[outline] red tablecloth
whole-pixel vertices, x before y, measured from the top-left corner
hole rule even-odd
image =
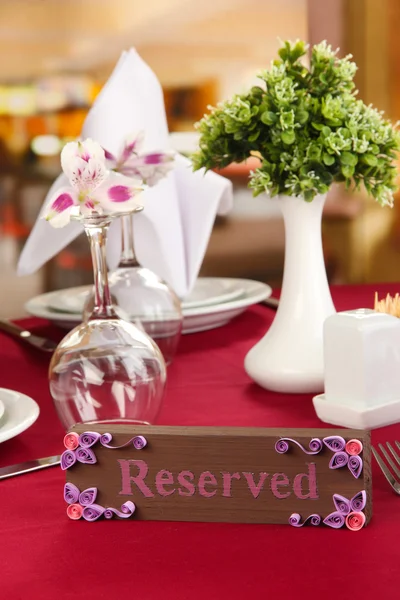
[[[64,475],[58,467],[0,482],[1,533],[0,568],[0,597],[6,600],[26,599],[51,600],[68,598],[167,600],[225,599],[256,598],[261,600],[278,597],[282,599],[320,597],[343,599],[398,599],[400,595],[400,498],[394,494],[374,464],[374,515],[370,526],[357,533],[309,527],[298,530],[289,526],[121,521],[88,523],[71,521],[66,517],[63,496]],[[224,328],[183,337],[178,356],[170,369],[166,397],[159,424],[317,427],[322,425],[314,413],[310,395],[296,396],[267,392],[251,382],[243,370],[243,359],[248,350],[270,325],[274,312],[258,305]],[[0,465],[61,453],[63,430],[57,419],[47,387],[48,357],[25,347],[0,333],[0,386],[21,391],[36,399],[42,409],[38,421],[25,433],[0,445]],[[333,288],[333,294],[337,309],[341,310],[372,305],[375,286]],[[373,432],[373,441],[400,439],[400,424]],[[63,334],[37,319],[28,319],[26,325],[59,337]],[[394,293],[398,286],[377,286],[382,291]]]

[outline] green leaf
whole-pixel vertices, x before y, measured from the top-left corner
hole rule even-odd
[[[319,76],[319,78],[320,82],[326,85],[328,85],[328,82],[325,74],[323,73],[322,72]]]
[[[348,165],[342,165],[341,170],[342,173],[346,179],[351,178],[353,175],[355,170],[354,166]]]
[[[276,122],[278,118],[277,116],[274,112],[270,111],[264,111],[261,116],[261,121],[266,125],[272,125]]]
[[[315,195],[315,192],[311,190],[306,190],[304,193],[304,197],[305,201],[310,202],[314,199]]]
[[[324,127],[323,124],[314,122],[311,123],[311,124],[314,129],[318,131],[321,131],[323,128]]]
[[[329,125],[331,127],[338,127],[342,125],[342,121],[338,119],[327,119],[327,125]]]
[[[281,138],[284,143],[289,145],[294,143],[295,139],[295,134],[293,130],[289,130],[281,133]]]
[[[306,54],[306,47],[304,41],[297,41],[291,50],[291,59],[294,63],[297,59]]]
[[[304,110],[298,110],[296,114],[296,118],[299,124],[302,125],[306,123],[309,117],[309,115],[308,111]]]
[[[248,137],[248,141],[251,142],[253,142],[257,140],[261,132],[259,129],[258,131],[252,134]]]
[[[285,43],[284,41],[284,46],[278,50],[278,53],[280,57],[283,61],[288,60],[290,56],[290,45],[288,41],[286,41]]]
[[[371,166],[376,166],[378,163],[378,161],[377,157],[373,154],[364,154],[362,157],[362,161],[368,165]]]
[[[325,165],[330,166],[334,164],[335,162],[335,157],[330,154],[325,152],[324,154],[323,152],[323,161]]]
[[[340,158],[341,165],[354,166],[358,163],[358,156],[349,152],[345,151],[341,153]]]
[[[318,161],[320,160],[321,152],[321,147],[315,144],[310,146],[308,150],[307,155],[309,159],[314,161]]]

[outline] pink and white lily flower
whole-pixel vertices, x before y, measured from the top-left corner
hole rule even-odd
[[[130,177],[137,177],[143,180],[145,184],[151,187],[157,184],[160,180],[164,178],[173,167],[174,156],[174,152],[162,152],[140,153],[144,139],[144,135],[141,131],[140,133],[127,139],[118,156],[115,156],[105,149],[105,154],[108,166],[115,171]]]
[[[57,190],[47,206],[44,216],[54,227],[62,227],[68,224],[72,215],[106,214],[110,214],[128,211],[137,205],[136,197],[143,189],[142,180],[133,179],[111,171],[107,168],[104,150],[97,142],[88,139],[80,142],[73,142],[66,144],[61,153],[61,162],[62,168],[69,181],[70,185]]]

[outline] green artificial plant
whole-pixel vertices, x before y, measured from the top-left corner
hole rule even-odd
[[[353,79],[357,68],[350,55],[341,60],[325,41],[312,48],[309,69],[303,64],[302,59],[308,48],[303,41],[285,42],[279,53],[279,59],[274,61],[270,68],[259,75],[263,85],[252,87],[248,93],[234,96],[232,100],[221,103],[197,124],[200,135],[199,149],[193,156],[193,168],[222,168],[233,162],[242,162],[252,155],[259,157],[262,163],[251,175],[249,184],[255,195],[266,192],[271,196],[282,194],[300,196],[309,202],[317,195],[327,192],[332,182],[345,182],[348,187],[354,183],[357,189],[362,185],[381,205],[392,205],[395,188],[396,168],[393,163],[400,146],[400,137],[396,128],[375,109],[357,98]]]

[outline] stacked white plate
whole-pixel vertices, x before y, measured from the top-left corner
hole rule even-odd
[[[191,294],[183,301],[182,305],[184,318],[183,333],[192,333],[220,327],[242,313],[250,306],[261,302],[270,296],[272,292],[270,286],[260,282],[243,279],[219,278],[199,278]],[[69,329],[80,323],[84,304],[91,286],[82,286],[43,294],[28,301],[25,306],[26,311],[32,315],[50,320],[63,327]]]

